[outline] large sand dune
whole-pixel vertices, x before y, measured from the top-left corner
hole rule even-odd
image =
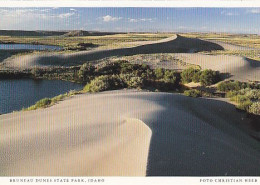
[[[150,175],[175,175],[216,176],[221,175],[256,176],[260,174],[260,144],[238,126],[249,122],[243,113],[238,113],[233,106],[224,102],[204,99],[196,99],[174,94],[127,91],[123,90],[92,94],[78,95],[49,108],[34,111],[10,113],[0,116],[0,174],[4,176],[41,175],[71,176],[116,175],[137,176]]]
[[[121,48],[117,49],[107,49],[99,50],[85,51],[67,54],[38,54],[26,55],[20,56],[5,60],[1,65],[4,65],[5,67],[17,69],[26,69],[35,67],[54,66],[66,66],[78,64],[82,64],[83,62],[96,60],[112,56],[116,56],[133,55],[140,54],[163,53],[180,53],[178,52],[187,53],[192,53],[201,51],[205,51],[220,50],[224,48],[217,44],[205,41],[199,39],[187,38],[180,36],[175,35],[169,38],[157,41],[149,41],[137,43],[136,42],[137,46]]]

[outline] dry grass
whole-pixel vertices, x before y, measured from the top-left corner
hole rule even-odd
[[[135,34],[130,33],[128,34],[117,34],[113,35],[97,36],[91,36],[69,37],[60,36],[38,37],[22,37],[14,36],[16,37],[6,36],[0,36],[0,41],[6,42],[25,43],[29,44],[33,44],[38,43],[36,44],[51,45],[55,45],[67,48],[70,47],[75,47],[80,43],[92,43],[98,45],[103,48],[106,47],[122,47],[124,42],[148,41],[154,41],[166,38],[172,35],[173,34],[157,34],[153,33]]]
[[[185,34],[180,34],[187,37],[188,37],[204,39],[209,40],[214,40],[223,42],[240,46],[243,46],[256,48],[260,48],[260,37],[259,35],[251,34],[236,34],[218,33],[187,33]]]

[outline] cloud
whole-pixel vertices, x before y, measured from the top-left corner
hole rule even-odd
[[[138,19],[128,18],[128,21],[132,23],[141,22],[154,22],[155,19],[149,18],[142,18]]]
[[[221,15],[230,16],[236,16],[240,14],[237,13],[225,11],[223,11],[222,10]]]
[[[122,19],[122,17],[113,17],[109,15],[105,15],[107,16],[103,16],[102,18],[104,22],[112,22],[117,21]]]
[[[73,22],[73,24],[76,24],[78,19],[78,13],[74,11],[65,11],[59,12],[57,11],[52,8],[0,8],[0,14],[1,20],[0,29],[26,29],[24,30],[31,29],[48,29],[52,27],[50,26],[56,25],[57,28],[60,25],[64,24],[67,22]]]
[[[75,15],[75,12],[61,13],[51,13],[52,9],[30,9],[22,8],[20,9],[0,9],[0,16],[6,18],[14,17],[18,17],[25,20],[33,18],[34,19],[45,19],[50,18],[48,19],[58,18],[63,19],[71,17]]]
[[[128,20],[130,20],[128,21],[133,23],[134,22],[138,22],[138,19],[133,19],[129,18]]]
[[[62,19],[70,17],[76,14],[75,13],[63,13],[63,14],[58,14],[56,17],[61,18]],[[55,17],[55,16],[54,17]]]

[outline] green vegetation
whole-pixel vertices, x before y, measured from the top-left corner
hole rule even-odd
[[[96,78],[92,80],[88,85],[83,89],[88,92],[97,92],[106,90],[110,90],[124,88],[146,88],[153,87],[162,90],[169,91],[175,89],[178,85],[178,74],[171,70],[167,70],[159,68],[160,69],[151,69],[148,65],[132,64],[127,61],[121,60],[113,62],[105,63],[101,64],[96,67],[95,74]],[[160,76],[158,72],[161,72]]]
[[[236,81],[225,81],[223,82],[222,82],[217,85],[217,89],[220,91],[225,92],[232,91],[236,91],[247,88],[254,89],[260,89],[260,84],[253,83],[249,83]]]
[[[181,74],[181,78],[183,83],[189,83],[193,81],[193,76],[200,71],[197,69],[191,68],[190,66],[190,68],[183,70]]]
[[[250,106],[248,111],[250,112],[248,113],[257,114],[255,115],[260,115],[260,102],[258,101],[259,102],[255,102],[250,105],[252,106]]]
[[[200,75],[200,83],[204,86],[208,86],[216,83],[220,81],[220,75],[218,71],[215,71],[207,69],[203,71],[202,71]]]
[[[253,114],[259,115],[260,111],[259,107],[260,103],[260,86],[259,84],[240,82],[236,82],[229,81],[225,82],[221,82],[217,87],[219,91],[227,92],[226,93],[226,97],[230,98],[230,100],[236,103],[236,107],[239,109],[246,111]]]
[[[53,105],[60,101],[64,100],[67,97],[69,97],[79,93],[80,92],[74,91],[70,91],[70,92],[56,96],[52,98],[45,98],[38,101],[33,105],[27,108],[23,108],[24,111],[35,110],[41,108],[45,108]]]
[[[83,91],[88,92],[99,92],[108,90],[112,90],[119,89],[125,87],[125,85],[122,79],[117,75],[110,76],[108,75],[103,75],[98,77],[97,77],[84,87]]]
[[[136,76],[133,74],[121,74],[120,77],[125,84],[126,84],[128,88],[142,88],[144,85],[144,78]]]
[[[201,97],[201,95],[202,95],[200,91],[195,89],[190,89],[192,90],[185,90],[184,93],[185,96],[194,97],[194,98]]]
[[[40,108],[44,108],[50,105],[52,101],[51,100],[50,98],[45,98],[43,99],[42,99],[36,102],[35,105],[28,107],[30,108],[24,109],[27,110],[34,110]]]
[[[90,81],[92,75],[93,77],[95,68],[92,64],[88,63],[84,63],[86,64],[83,64],[80,68],[78,72],[78,77],[82,82],[86,82]]]
[[[30,72],[22,71],[11,71],[3,70],[1,71],[0,69],[0,79],[17,79],[26,78],[30,78],[31,76]]]
[[[199,82],[204,86],[208,86],[217,83],[219,80],[220,82],[220,75],[218,71],[208,70],[208,69],[201,71],[199,69],[191,68],[190,66],[190,68],[183,70],[181,74],[181,79],[183,83],[187,83],[194,82],[196,83]]]

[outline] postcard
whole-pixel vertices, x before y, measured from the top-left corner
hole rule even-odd
[[[176,1],[166,1],[159,5],[157,1],[124,1],[120,2],[110,1],[96,1],[92,4],[85,1],[70,2],[66,1],[18,1],[5,1],[0,8],[0,163],[0,182],[4,184],[238,184],[258,184],[260,180],[260,10],[260,4],[251,7],[252,1],[232,1],[229,7],[226,0],[224,6],[204,1],[200,4]]]

